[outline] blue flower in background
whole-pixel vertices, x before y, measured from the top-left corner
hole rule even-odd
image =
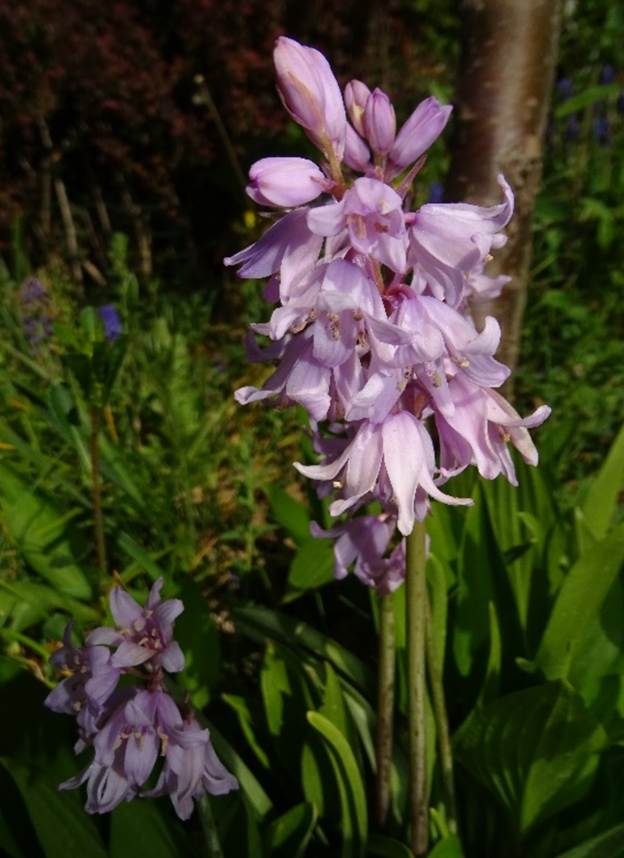
[[[607,85],[613,83],[615,79],[615,70],[613,66],[608,64],[603,66],[600,73],[599,80],[600,84]]]
[[[593,126],[594,137],[599,144],[607,144],[609,140],[609,124],[606,117],[599,117],[595,119]]]
[[[103,323],[105,335],[109,341],[114,342],[123,332],[123,326],[117,310],[114,304],[109,304],[101,306],[98,312]]]
[[[19,291],[20,314],[23,331],[32,348],[36,350],[39,345],[51,337],[53,330],[53,324],[50,312],[50,298],[44,285],[36,277],[29,277],[23,283]]]
[[[556,84],[556,89],[557,93],[561,100],[566,100],[572,96],[573,92],[573,84],[570,78],[565,77],[558,80]]]
[[[428,203],[439,203],[443,202],[444,194],[444,186],[439,182],[433,182],[430,186],[429,191]]]
[[[565,138],[569,141],[574,141],[578,139],[580,135],[580,124],[577,115],[575,114],[569,116],[566,122],[565,129]]]

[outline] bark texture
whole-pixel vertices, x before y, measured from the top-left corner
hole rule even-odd
[[[465,200],[480,204],[493,204],[501,199],[495,176],[502,171],[516,194],[516,212],[507,230],[509,240],[505,247],[497,251],[488,273],[493,275],[504,273],[513,277],[498,299],[474,308],[477,325],[488,315],[495,315],[501,324],[503,335],[498,356],[513,369],[518,361],[523,313],[525,309],[531,251],[531,225],[535,199],[541,177],[543,141],[556,63],[561,14],[561,0],[461,0],[460,6],[463,20],[463,48],[458,81],[456,130],[447,198],[451,201]]]

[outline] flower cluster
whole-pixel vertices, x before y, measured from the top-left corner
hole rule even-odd
[[[194,800],[206,793],[220,795],[237,788],[238,783],[217,758],[207,729],[202,729],[190,709],[184,715],[165,688],[165,673],[180,672],[184,666],[184,656],[173,636],[173,623],[184,608],[179,599],[160,601],[160,590],[164,581],[160,579],[153,586],[144,608],[118,586],[110,593],[110,607],[117,629],[101,626],[88,635],[84,646],[74,646],[71,641],[72,626],[67,627],[63,646],[52,655],[51,661],[63,678],[44,701],[52,711],[75,715],[79,730],[76,754],[90,747],[94,751],[93,759],[81,773],[60,785],[60,789],[71,789],[87,783],[86,810],[90,813],[105,813],[138,795],[146,797],[169,795],[178,816],[187,820],[192,813]],[[118,684],[123,674],[134,679],[134,684]],[[160,756],[162,760],[157,777],[155,771]],[[153,774],[155,782],[147,784]]]
[[[320,164],[298,157],[267,157],[252,165],[247,193],[261,206],[285,210],[257,242],[224,261],[245,278],[269,278],[264,297],[276,306],[268,323],[254,324],[247,343],[252,360],[277,362],[277,368],[262,388],[242,387],[235,396],[243,404],[269,398],[302,405],[309,413],[322,465],[294,464],[303,475],[320,482],[321,493],[338,492],[330,507],[331,515],[354,512],[376,499],[382,506],[381,516],[359,516],[317,536],[336,536],[336,574],[340,578],[352,562],[360,579],[382,591],[394,589],[402,581],[402,545],[392,547],[395,524],[404,536],[429,512],[431,497],[447,504],[468,504],[472,501],[443,493],[441,484],[471,464],[488,480],[502,473],[515,484],[514,466],[508,447],[511,441],[528,463],[537,464],[537,453],[526,428],[540,425],[550,412],[545,405],[523,420],[497,391],[510,371],[494,358],[501,334],[497,320],[488,316],[482,331],[475,329],[468,304],[497,296],[509,277],[490,278],[484,271],[492,252],[507,241],[502,231],[512,217],[514,200],[509,184],[499,175],[502,202],[491,207],[454,203],[429,203],[410,211],[411,185],[424,164],[426,151],[445,128],[452,109],[431,97],[420,103],[398,132],[394,108],[385,92],[353,79],[342,93],[326,59],[318,51],[281,36],[274,53],[278,90],[284,106],[321,152]],[[255,334],[271,340],[264,351],[255,343]]]
[[[30,345],[35,351],[47,340],[53,335],[53,322],[51,313],[50,298],[44,285],[35,277],[29,277],[24,282],[19,291],[20,314],[23,331]]]

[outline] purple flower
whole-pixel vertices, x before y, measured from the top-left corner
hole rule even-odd
[[[428,203],[438,204],[443,202],[444,196],[444,187],[441,182],[433,182],[429,188],[429,194]]]
[[[406,167],[414,163],[432,144],[440,135],[448,122],[453,106],[444,106],[434,97],[429,97],[419,104],[412,114],[400,129],[389,155],[390,160],[395,167],[395,172],[399,172]]]
[[[367,145],[351,126],[347,125],[344,160],[347,165],[358,172],[367,172],[371,165],[370,158],[370,151]]]
[[[117,310],[114,304],[108,304],[99,308],[98,312],[103,323],[105,336],[109,341],[114,342],[123,332],[123,327]]]
[[[377,179],[363,177],[357,179],[340,202],[314,208],[308,212],[308,225],[311,231],[319,235],[328,236],[338,235],[346,226],[352,247],[358,252],[369,255],[398,273],[405,271],[407,239],[402,208],[402,198],[390,187]]]
[[[339,86],[325,57],[318,51],[285,37],[278,37],[274,51],[274,61],[277,77],[278,92],[286,108],[296,122],[304,128],[314,143],[330,157],[333,153],[339,160],[343,157],[346,129],[346,119],[344,106]]]
[[[565,77],[558,80],[556,84],[556,90],[558,95],[563,102],[568,99],[573,95],[574,87],[572,82],[569,78]]]
[[[371,93],[368,87],[361,81],[354,79],[346,85],[344,93],[344,98],[348,114],[352,124],[357,133],[363,138],[366,134],[364,124],[364,116],[367,102]]]
[[[231,257],[226,257],[223,262],[227,266],[240,266],[237,276],[247,278],[264,278],[280,272],[280,289],[286,288],[300,276],[306,273],[316,262],[323,243],[322,237],[316,235],[307,227],[307,210],[297,210],[289,213],[274,223],[258,241]]]
[[[304,158],[273,157],[262,159],[253,164],[249,172],[250,182],[246,189],[249,196],[258,204],[271,206],[294,207],[311,201],[330,188],[331,183],[314,163]]]
[[[339,580],[347,576],[349,567],[355,563],[354,571],[359,580],[367,586],[377,590],[382,595],[392,592],[402,584],[405,576],[405,542],[401,540],[388,557],[384,557],[396,528],[396,519],[385,514],[376,516],[364,515],[340,524],[330,530],[323,530],[315,522],[311,522],[310,531],[315,538],[334,538],[335,577]]]
[[[593,127],[594,138],[595,138],[597,142],[603,145],[607,144],[609,140],[609,123],[606,117],[600,116],[594,120]]]
[[[46,697],[44,704],[53,711],[76,716],[80,727],[85,735],[91,734],[106,702],[116,688],[121,672],[119,668],[112,665],[109,650],[103,646],[92,646],[76,647],[70,642],[73,624],[69,623],[65,629],[63,646],[51,656],[50,662],[64,678]]]
[[[119,631],[104,627],[94,630],[87,638],[88,645],[103,644],[117,647],[111,661],[113,667],[124,668],[142,664],[149,670],[161,668],[169,672],[180,672],[184,667],[184,657],[179,645],[173,638],[173,622],[185,608],[179,599],[160,601],[160,591],[163,585],[163,579],[159,578],[153,585],[145,606],[141,607],[129,594],[119,587],[113,587],[109,597],[110,609]]]
[[[580,135],[580,123],[576,114],[572,114],[567,119],[564,132],[566,140],[570,141],[574,141],[578,139]]]
[[[376,88],[371,94],[367,101],[364,116],[364,123],[365,135],[373,151],[381,155],[387,155],[394,143],[396,130],[396,118],[394,109],[387,95],[380,89]]]
[[[614,82],[616,75],[614,67],[610,64],[605,64],[601,69],[599,77],[599,82],[604,85],[608,85]]]
[[[223,765],[218,758],[211,743],[209,731],[201,728],[195,718],[191,717],[170,733],[165,751],[165,762],[155,787],[142,795],[149,797],[169,795],[178,816],[185,821],[191,816],[193,809],[193,801],[207,793],[213,795],[222,795],[239,788],[238,781]]]
[[[28,304],[37,303],[41,301],[48,302],[49,298],[45,287],[37,277],[28,277],[21,286],[19,298],[22,304]]]
[[[434,483],[433,473],[435,469],[434,451],[432,441],[423,422],[407,410],[386,417],[383,422],[376,424],[369,421],[362,421],[351,441],[337,458],[327,464],[306,466],[296,462],[295,466],[299,472],[312,479],[337,482],[343,497],[330,505],[330,513],[337,516],[367,499],[378,488],[384,494],[394,497],[398,509],[398,528],[404,536],[410,533],[416,519],[422,520],[427,511],[426,500],[427,495],[448,504],[472,505],[472,500],[452,497],[441,492]]]

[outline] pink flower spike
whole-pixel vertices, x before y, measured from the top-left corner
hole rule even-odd
[[[344,150],[346,127],[346,116],[340,89],[327,60],[320,52],[286,37],[278,37],[274,51],[274,61],[277,77],[277,88],[284,105],[295,121],[304,128],[314,143],[330,157],[332,152],[341,160]]]
[[[434,97],[429,97],[419,104],[400,130],[390,152],[390,160],[396,167],[397,173],[414,162],[427,150],[443,131],[452,111],[452,106],[444,106]]]
[[[364,121],[364,115],[368,99],[371,93],[368,87],[361,81],[354,79],[347,84],[344,91],[344,98],[348,114],[354,128],[361,137],[365,136]]]
[[[392,148],[395,140],[396,126],[396,118],[394,109],[387,95],[377,87],[371,94],[367,102],[364,117],[365,135],[372,148],[377,154],[386,155]]]
[[[307,159],[295,157],[268,157],[254,163],[249,172],[250,181],[246,188],[247,193],[257,204],[292,208],[309,202],[331,188],[331,183],[314,162]]]

